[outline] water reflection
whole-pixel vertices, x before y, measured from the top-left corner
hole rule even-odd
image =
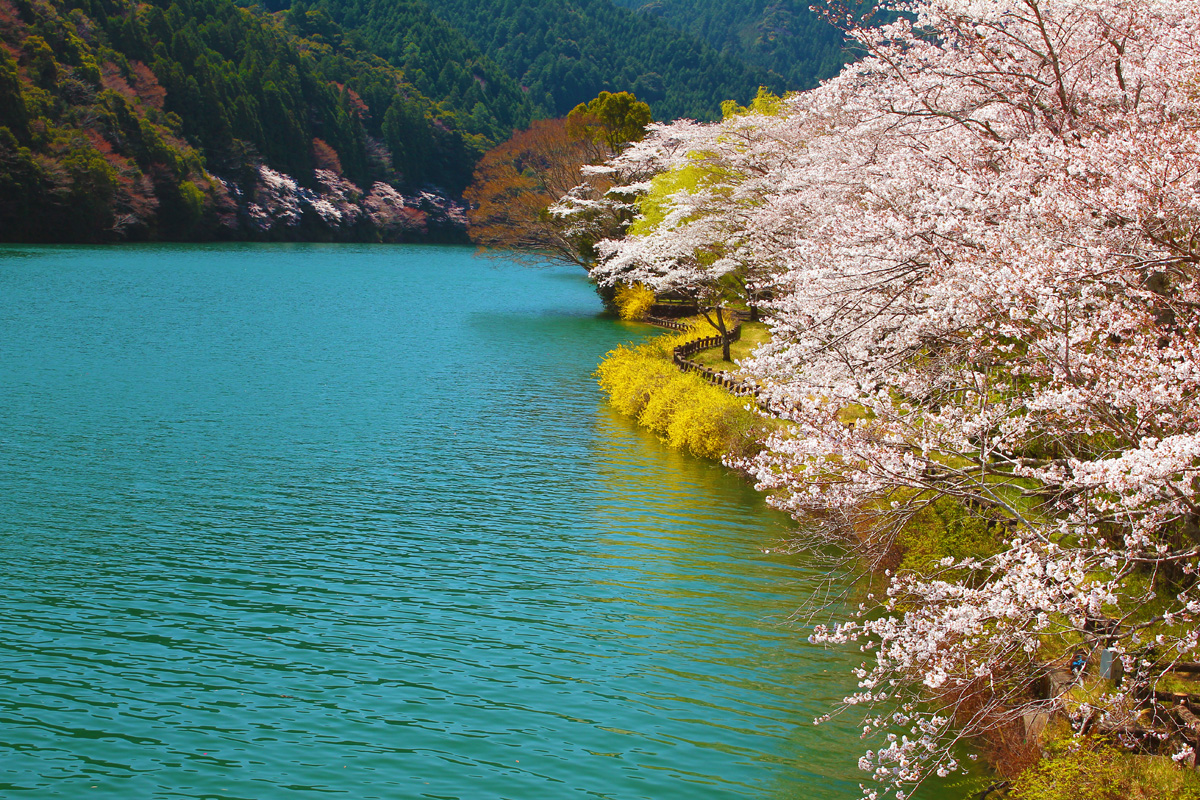
[[[740,764],[772,765],[772,797],[809,797],[817,786],[829,796],[853,796],[857,780],[846,737],[855,742],[854,734],[844,722],[818,728],[810,723],[846,690],[847,658],[805,643],[806,632],[787,618],[823,575],[810,571],[802,557],[780,553],[778,545],[789,537],[793,524],[786,516],[769,510],[747,482],[723,466],[702,462],[661,445],[654,436],[602,406],[597,412],[596,465],[598,480],[611,491],[611,499],[600,506],[608,522],[598,561],[606,568],[595,599],[618,597],[636,586],[639,596],[654,599],[638,609],[637,619],[667,658],[650,660],[649,671],[673,683],[673,691],[647,688],[647,698],[678,720],[706,719],[711,740],[694,744],[732,754]]]

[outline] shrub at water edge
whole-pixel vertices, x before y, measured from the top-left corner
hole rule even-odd
[[[705,458],[744,457],[757,451],[764,421],[756,414],[745,407],[745,401],[707,383],[697,375],[682,373],[669,361],[657,354],[662,345],[652,343],[632,348],[621,346],[609,352],[597,371],[598,381],[615,409],[654,431],[669,445]],[[670,341],[677,337],[659,337]]]
[[[632,321],[645,319],[655,302],[655,294],[648,288],[639,282],[631,285],[620,284],[615,288],[614,301],[619,316],[623,319]]]

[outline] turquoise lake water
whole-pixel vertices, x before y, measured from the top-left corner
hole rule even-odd
[[[527,267],[475,256],[466,247],[236,246],[0,248],[0,798],[649,798],[849,798],[858,796],[858,739],[848,722],[813,728],[810,721],[853,686],[848,655],[812,647],[788,617],[821,577],[801,557],[771,553],[792,527],[734,473],[671,451],[607,409],[590,374],[607,349],[653,331],[605,318],[592,289],[576,269]]]

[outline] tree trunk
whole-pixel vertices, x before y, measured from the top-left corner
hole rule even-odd
[[[723,360],[727,362],[731,362],[730,345],[731,347],[730,336],[726,328],[722,309],[719,305],[716,310],[718,325],[722,339],[722,352]]]
[[[721,337],[722,347],[722,356],[724,361],[728,362],[732,362],[730,351],[730,335],[727,329],[723,314],[723,308],[719,305],[706,308],[702,308],[702,312],[709,323],[719,331]],[[715,309],[716,315],[715,322],[708,312]]]

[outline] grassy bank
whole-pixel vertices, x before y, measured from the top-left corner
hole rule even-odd
[[[770,340],[770,332],[768,326],[761,322],[742,322],[741,327],[741,336],[739,340],[732,343],[730,347],[732,362],[723,360],[720,347],[698,352],[689,357],[692,361],[716,370],[736,371],[738,361],[749,357],[754,349]],[[709,336],[716,335],[711,327],[704,323],[703,333],[698,335]]]

